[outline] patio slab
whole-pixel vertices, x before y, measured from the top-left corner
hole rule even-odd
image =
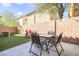
[[[34,54],[30,53],[29,52],[31,42],[26,43],[15,47],[14,47],[1,52],[0,51],[0,56],[36,56]],[[63,49],[64,47],[64,52],[62,52],[61,56],[79,56],[79,45],[71,44],[67,43],[63,43],[62,41]],[[54,48],[55,47],[52,47],[49,52],[49,53],[48,55],[46,51],[44,51],[42,52],[42,56],[58,56]],[[36,49],[38,48],[34,49],[31,49],[38,54],[39,54],[40,49]]]

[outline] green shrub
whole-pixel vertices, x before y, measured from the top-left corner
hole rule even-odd
[[[16,20],[7,20],[5,21],[0,21],[0,26],[16,26],[17,22],[16,24]]]

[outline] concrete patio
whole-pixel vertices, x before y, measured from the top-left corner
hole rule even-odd
[[[4,51],[0,52],[0,56],[36,56],[34,54],[30,53],[29,52],[31,42],[30,42],[23,44],[9,49],[8,49]],[[62,43],[64,42],[61,43],[64,49],[64,52],[62,52],[61,56],[79,56],[79,45],[72,44],[66,43]],[[49,52],[49,54],[45,51],[42,52],[42,56],[58,56],[54,47],[52,47]],[[34,49],[31,49],[38,54],[39,54],[40,49],[36,49],[38,48]]]

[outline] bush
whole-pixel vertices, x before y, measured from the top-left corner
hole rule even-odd
[[[17,22],[16,24],[16,20],[7,20],[5,21],[0,21],[0,26],[16,26]]]

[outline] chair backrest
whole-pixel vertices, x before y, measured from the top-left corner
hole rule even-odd
[[[48,31],[49,36],[50,35],[54,35],[54,31]]]
[[[31,36],[33,45],[34,44],[41,45],[40,38],[38,34],[36,33],[32,33]]]
[[[56,43],[57,45],[60,41],[62,37],[63,33],[60,33],[58,38],[57,39],[57,43]]]

